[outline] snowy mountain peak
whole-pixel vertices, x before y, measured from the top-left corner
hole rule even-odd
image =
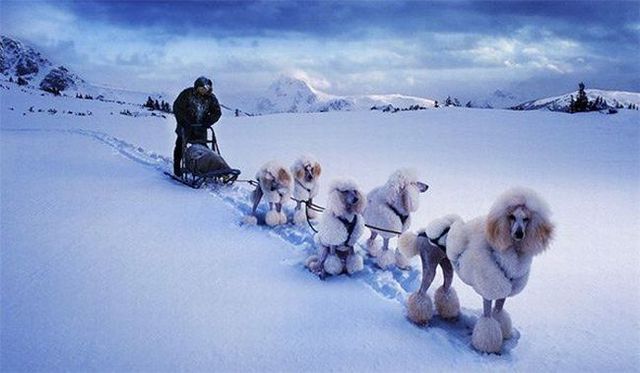
[[[385,107],[390,105],[395,108],[404,109],[420,107],[425,108],[434,106],[433,100],[397,94],[379,95],[337,96],[320,91],[304,80],[288,76],[281,76],[270,85],[265,96],[258,99],[255,112],[261,114],[278,113],[343,111],[368,110],[374,107]]]
[[[42,56],[40,52],[31,47],[26,45],[21,42],[5,36],[1,36],[0,43],[0,73],[6,76],[22,77],[29,81],[44,70],[50,69],[53,65],[48,59]]]
[[[309,84],[302,80],[286,76],[281,76],[269,86],[266,96],[263,97],[258,100],[257,111],[261,113],[290,112],[304,112],[313,111],[312,108],[320,100],[318,92],[312,88]]]
[[[0,41],[0,73],[7,79],[15,80],[18,84],[29,85],[51,92],[60,92],[72,88],[77,88],[78,84],[83,83],[85,81],[64,66],[54,67],[54,64],[34,48],[19,41],[6,36],[1,36]]]

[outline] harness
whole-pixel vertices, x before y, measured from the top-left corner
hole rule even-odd
[[[297,184],[309,193],[310,196],[312,190],[308,188],[306,188],[296,177],[295,181]]]
[[[348,234],[347,238],[344,242],[344,246],[352,246],[348,244],[355,229],[357,221],[357,214],[350,223],[346,218],[341,217],[337,217],[337,218],[344,226]]]
[[[438,247],[446,253],[446,245],[442,245],[439,243],[440,239],[446,235],[449,231],[450,230],[450,226],[446,227],[443,231],[437,238],[433,239],[427,236],[426,232],[422,232],[417,236],[423,237],[428,239],[430,243]]]
[[[491,252],[493,259],[500,270],[506,279],[507,278],[510,282],[514,282],[513,281],[518,278],[515,278],[509,275],[508,274],[507,270],[503,267],[496,251],[491,246]]]
[[[402,224],[403,226],[409,217],[409,214],[403,214],[397,210],[394,206],[387,202],[386,204],[399,218]]]

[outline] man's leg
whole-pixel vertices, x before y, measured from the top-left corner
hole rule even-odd
[[[178,177],[182,177],[181,162],[183,154],[183,147],[182,138],[179,136],[177,136],[173,155],[174,169],[174,174]]]

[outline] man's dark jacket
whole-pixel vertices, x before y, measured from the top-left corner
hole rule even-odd
[[[200,95],[196,92],[195,88],[191,87],[184,90],[178,96],[173,105],[173,111],[177,121],[176,134],[181,137],[180,128],[186,128],[186,135],[190,137],[194,136],[201,137],[203,133],[201,130],[196,133],[191,132],[191,125],[196,124],[203,126],[204,128],[209,127],[218,121],[221,115],[221,109],[216,96],[212,93],[206,96]]]

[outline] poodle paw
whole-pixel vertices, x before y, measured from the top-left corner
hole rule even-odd
[[[323,265],[324,271],[332,275],[339,275],[343,272],[344,266],[341,259],[336,255],[329,255],[325,260]]]
[[[305,225],[307,220],[307,218],[304,210],[300,209],[295,211],[293,219],[295,224],[301,226]]]
[[[279,224],[280,224],[280,216],[278,212],[274,210],[269,210],[271,211],[268,211],[265,217],[265,221],[268,226],[275,226]]]
[[[346,269],[348,274],[353,274],[362,270],[363,270],[364,265],[362,256],[358,254],[352,254],[347,257],[346,264]]]
[[[475,349],[481,352],[496,353],[501,350],[503,339],[500,324],[498,321],[491,317],[480,317],[477,321],[472,334],[472,344]]]
[[[288,220],[287,215],[283,212],[285,211],[281,211],[279,214],[279,224],[284,225],[282,224],[287,224]]]
[[[395,253],[393,251],[389,250],[384,250],[380,256],[378,256],[376,262],[379,267],[384,270],[388,269],[394,265],[395,265],[396,261]]]
[[[382,244],[380,241],[368,239],[366,242],[366,248],[368,252],[369,255],[373,257],[378,257],[382,252]]]
[[[435,306],[438,313],[442,318],[447,319],[453,319],[458,317],[460,310],[460,305],[458,297],[456,291],[451,286],[446,292],[442,286],[437,289],[434,296]]]
[[[396,248],[395,255],[395,259],[396,265],[399,269],[403,270],[407,270],[411,269],[411,266],[408,258],[402,253],[397,249]]]
[[[245,225],[257,225],[257,219],[255,216],[251,215],[247,215],[243,218],[242,223]]]
[[[498,321],[500,325],[501,330],[503,339],[510,339],[512,336],[512,324],[510,316],[507,311],[503,309],[499,311],[493,310],[492,317]]]
[[[407,304],[407,317],[414,323],[420,325],[426,325],[433,316],[433,305],[431,300],[429,296],[425,293],[415,292],[408,297]]]
[[[318,255],[311,255],[305,262],[305,266],[313,273],[317,275],[320,275],[323,271],[323,266],[320,262],[319,259],[320,259]]]

